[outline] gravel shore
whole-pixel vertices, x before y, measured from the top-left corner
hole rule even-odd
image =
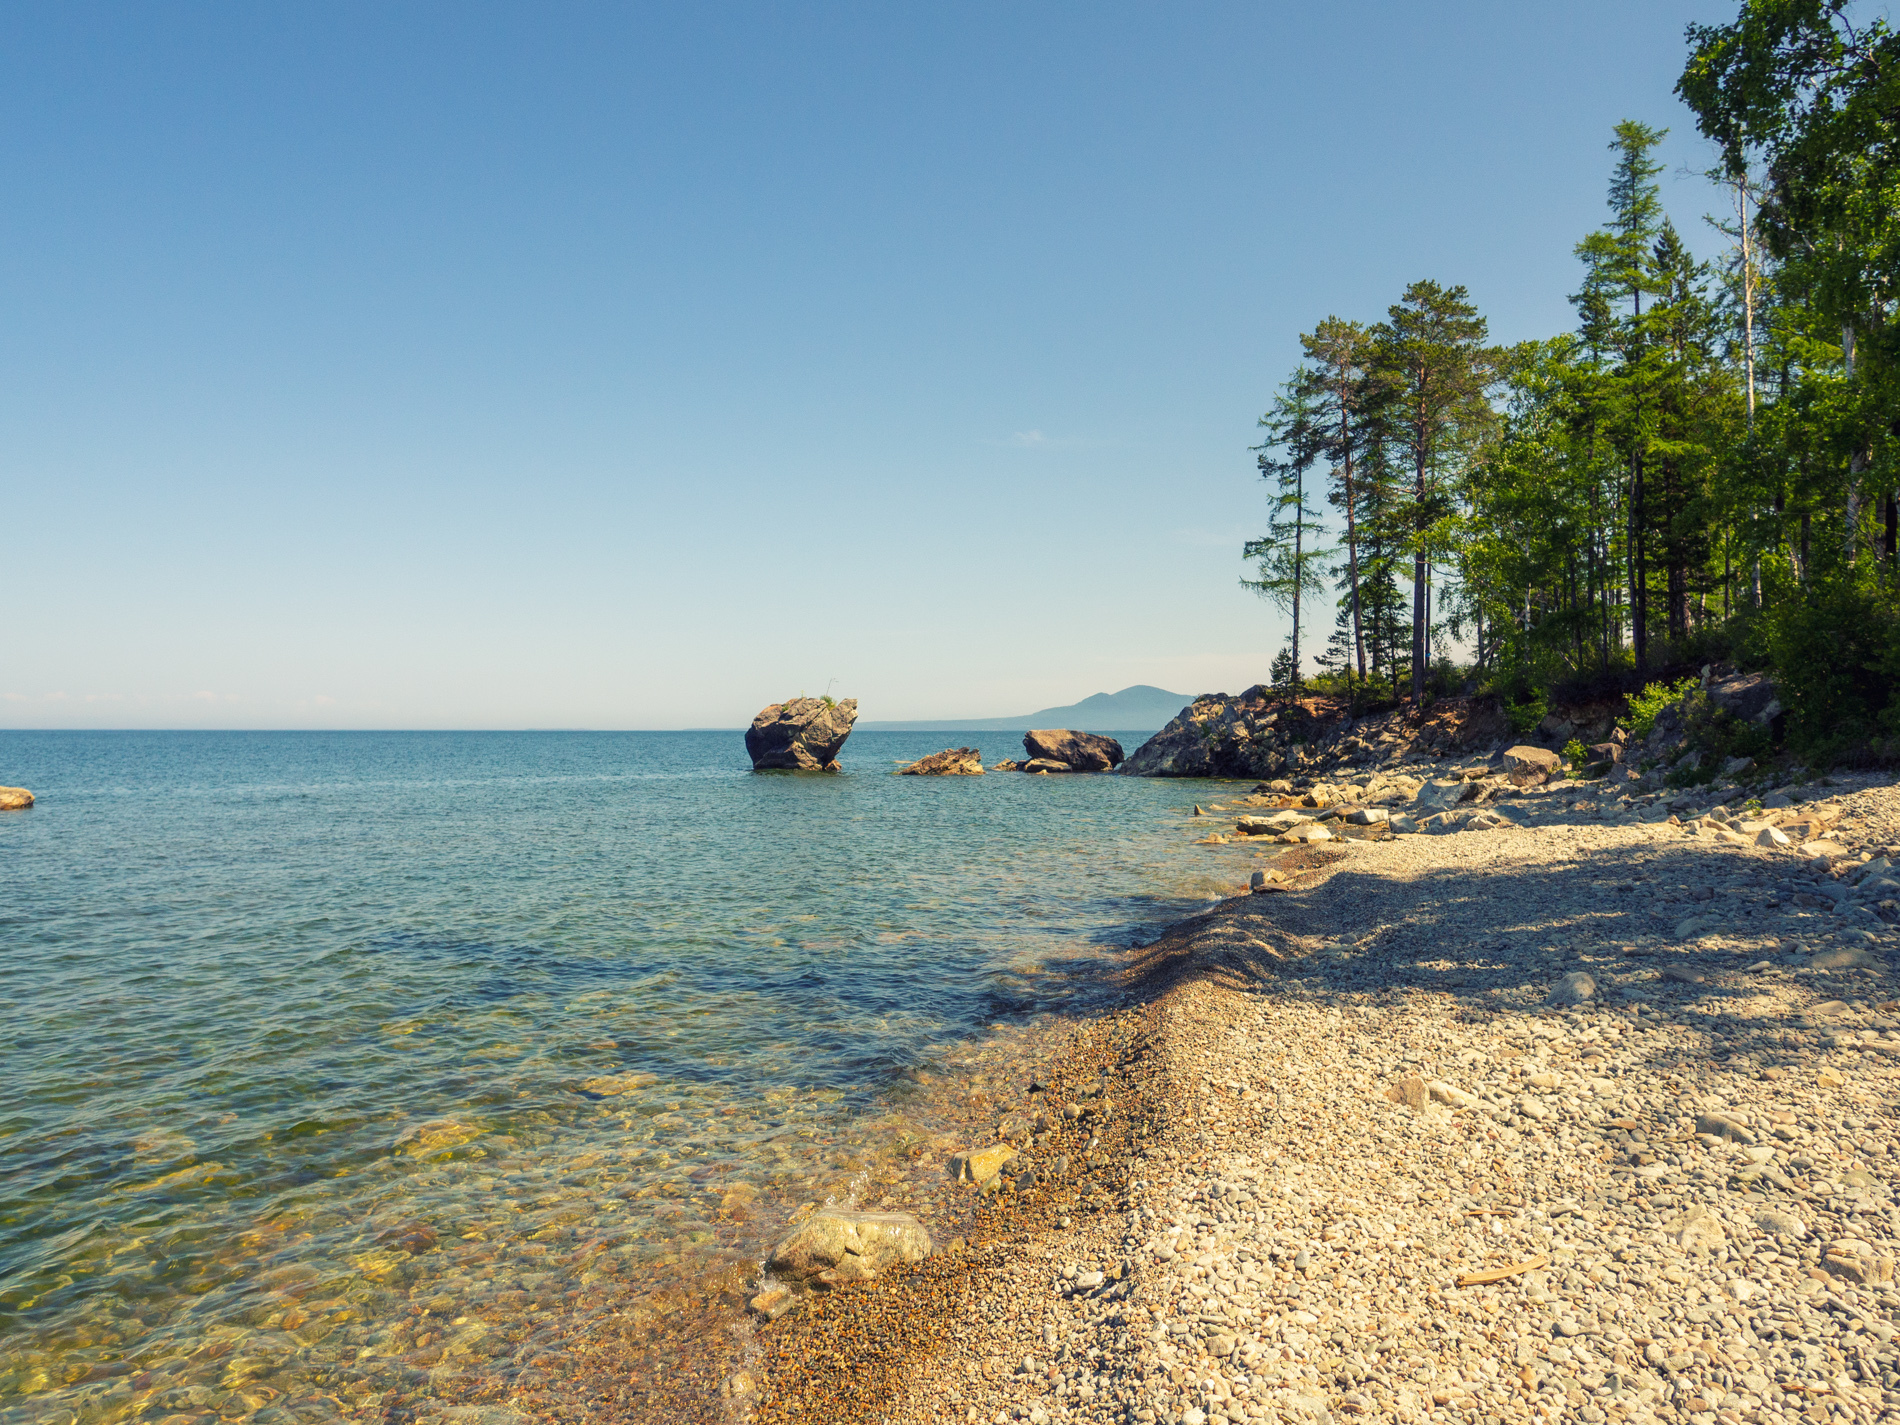
[[[752,1373],[739,1382],[733,1413],[766,1421],[1041,1421],[1634,1420],[1900,1419],[1900,1354],[1895,1351],[1900,984],[1888,966],[1897,936],[1882,862],[1900,853],[1900,788],[1846,778],[1789,798],[1830,823],[1831,866],[1752,844],[1693,814],[1710,803],[1605,807],[1559,787],[1460,833],[1310,845],[1289,853],[1279,894],[1234,896],[1136,955],[1124,1012],[1073,1030],[1048,1073],[1002,1112],[1078,1108],[1022,1144],[1030,1172],[961,1239],[908,1274],[834,1295],[758,1333]]]

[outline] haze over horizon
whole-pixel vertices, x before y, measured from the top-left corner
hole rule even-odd
[[[1413,278],[1466,284],[1501,342],[1570,327],[1576,241],[1603,220],[1611,125],[1625,117],[1668,126],[1671,175],[1711,161],[1672,90],[1687,21],[1728,18],[1733,5],[1672,2],[1581,7],[1452,6],[961,7],[954,15],[861,6],[661,9],[345,4],[307,11],[113,4],[14,11],[6,19],[0,351],[11,587],[0,727],[731,727],[798,690],[857,697],[866,720],[1005,717],[1133,684],[1232,693],[1264,678],[1286,622],[1238,586],[1241,543],[1266,524],[1253,424],[1297,357],[1297,336],[1330,312],[1375,321]],[[1679,228],[1706,254],[1720,244],[1699,219],[1721,202],[1700,180],[1672,175],[1664,194]]]

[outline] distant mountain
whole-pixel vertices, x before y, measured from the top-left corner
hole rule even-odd
[[[857,723],[857,729],[868,731],[930,731],[965,732],[1071,728],[1084,731],[1152,730],[1161,728],[1194,699],[1150,685],[1135,685],[1112,694],[1097,693],[1071,705],[1046,709],[1016,717],[981,719],[939,719],[915,721],[869,721]]]

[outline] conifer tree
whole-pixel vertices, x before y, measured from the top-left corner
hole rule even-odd
[[[1389,438],[1409,470],[1411,485],[1406,523],[1413,568],[1411,676],[1414,704],[1422,704],[1430,644],[1429,571],[1434,555],[1445,552],[1458,494],[1496,420],[1486,393],[1495,379],[1495,353],[1486,346],[1487,327],[1462,286],[1446,287],[1428,280],[1411,284],[1375,334],[1374,372],[1387,405]]]

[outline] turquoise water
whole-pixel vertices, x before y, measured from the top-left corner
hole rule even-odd
[[[442,1395],[562,1364],[544,1323],[747,1261],[798,1201],[857,1199],[905,1137],[903,1090],[916,1073],[992,1027],[1088,1004],[1096,955],[1177,914],[1216,883],[1182,834],[1188,787],[1116,777],[893,778],[890,767],[945,745],[944,734],[856,733],[838,776],[752,775],[738,734],[0,734],[0,782],[32,787],[40,804],[0,818],[0,996],[8,1025],[0,1059],[0,1420],[298,1419],[373,1412],[404,1393]],[[985,761],[1021,753],[1016,738],[983,734]]]

